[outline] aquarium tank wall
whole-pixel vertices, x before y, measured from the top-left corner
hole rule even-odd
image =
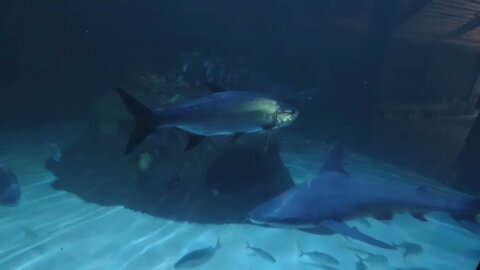
[[[0,269],[11,270],[134,270],[202,269],[255,270],[281,269],[304,270],[426,269],[451,270],[479,269],[480,249],[480,2],[467,0],[369,0],[161,1],[145,0],[55,1],[3,0],[0,9]]]

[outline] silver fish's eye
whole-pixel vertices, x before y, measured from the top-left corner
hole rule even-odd
[[[276,114],[276,122],[278,126],[283,126],[287,125],[291,123],[295,120],[296,116],[297,115],[295,110],[293,109],[288,109],[286,110],[278,111]]]
[[[278,114],[281,115],[289,115],[294,113],[294,111],[292,110],[282,110],[284,111],[279,111]]]
[[[278,115],[280,115],[284,117],[289,116],[293,116],[297,114],[297,111],[293,109],[288,109],[286,110],[280,111],[279,110]]]

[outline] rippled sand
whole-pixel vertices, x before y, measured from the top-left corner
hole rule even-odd
[[[306,251],[317,250],[330,254],[340,261],[339,269],[355,269],[356,256],[344,247],[355,247],[366,251],[387,255],[390,266],[372,266],[368,269],[394,269],[398,267],[425,267],[431,269],[462,270],[475,268],[476,258],[469,253],[474,248],[480,249],[480,237],[464,230],[442,215],[429,215],[429,223],[421,223],[408,216],[398,214],[392,222],[384,223],[369,218],[371,227],[359,222],[350,222],[364,232],[388,242],[414,242],[425,248],[422,254],[404,259],[401,252],[384,250],[347,239],[340,235],[326,236],[316,236],[292,230],[265,228],[248,225],[204,225],[173,222],[135,212],[119,206],[105,207],[84,202],[72,194],[54,190],[49,186],[54,177],[42,167],[46,154],[44,142],[62,142],[73,138],[72,129],[59,130],[50,126],[32,131],[25,131],[0,137],[0,161],[6,162],[15,170],[23,188],[22,204],[15,208],[0,208],[0,270],[19,269],[63,270],[67,269],[98,270],[148,269],[155,270],[173,269],[173,264],[183,255],[189,251],[215,244],[217,237],[221,237],[222,247],[211,261],[198,269],[246,270],[293,269],[323,269],[311,264],[306,258],[298,259],[298,245]],[[302,182],[314,175],[325,155],[327,145],[292,136],[282,141],[282,156],[296,181]],[[430,181],[411,172],[386,164],[374,161],[353,152],[346,160],[346,167],[351,173],[374,177],[380,181]],[[245,247],[246,239],[253,246],[262,248],[272,254],[277,260],[275,264],[253,255]]]

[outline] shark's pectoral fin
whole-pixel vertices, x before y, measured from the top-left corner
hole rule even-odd
[[[389,244],[376,239],[361,232],[357,228],[348,226],[348,225],[342,222],[334,220],[324,220],[316,225],[324,227],[330,230],[341,234],[346,236],[366,243],[379,247],[387,249],[396,249],[395,247]]]
[[[420,213],[411,213],[410,215],[414,218],[418,220],[423,222],[427,222],[428,220],[425,218],[424,214]]]
[[[301,229],[300,230],[308,233],[320,235],[330,235],[335,234],[335,232],[325,227],[321,226],[320,226],[318,227],[317,227]]]
[[[457,222],[466,229],[473,233],[478,234],[480,234],[480,224],[476,223],[477,222],[470,220],[466,220],[467,219],[463,220],[458,220]]]
[[[469,215],[452,215],[452,216],[457,222],[459,224],[463,227],[471,232],[476,234],[480,234],[480,224],[478,224],[475,218],[475,216]]]
[[[190,133],[188,133],[188,141],[187,145],[184,150],[190,150],[197,146],[205,137],[205,136],[198,135]]]
[[[375,215],[374,217],[375,219],[384,221],[387,220],[392,220],[394,215],[392,212],[383,212],[385,213],[380,213]]]
[[[469,205],[468,208],[468,212],[461,214],[452,214],[452,217],[462,226],[468,230],[476,234],[480,234],[480,223],[479,225],[480,220],[476,220],[476,214],[480,212],[480,197],[476,197],[471,200]]]

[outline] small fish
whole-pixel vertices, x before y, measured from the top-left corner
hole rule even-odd
[[[276,262],[276,260],[272,255],[265,251],[259,248],[250,246],[248,242],[246,242],[246,248],[251,250],[255,253],[254,254],[264,259],[274,263]]]
[[[18,206],[20,200],[21,194],[21,190],[16,176],[10,168],[6,165],[0,164],[0,205],[7,206]]]
[[[35,240],[39,238],[39,235],[31,228],[27,226],[22,226],[22,231],[23,231],[26,238],[30,240]]]
[[[407,242],[403,242],[399,244],[392,243],[394,246],[400,249],[403,249],[403,254],[404,258],[405,258],[412,255],[417,255],[423,252],[423,248],[419,245],[415,243]]]
[[[185,255],[179,260],[174,264],[174,268],[178,269],[182,269],[193,268],[198,267],[206,263],[211,260],[217,251],[221,248],[220,240],[218,237],[216,245],[192,251]]]
[[[299,253],[298,257],[306,256],[311,260],[317,263],[322,264],[327,264],[339,266],[339,262],[337,259],[330,255],[320,252],[317,251],[305,252],[299,248],[300,255]]]
[[[366,251],[361,250],[359,249],[347,247],[347,249],[349,249],[357,253],[365,254],[366,256],[367,257],[363,258],[363,261],[368,264],[373,265],[387,264],[388,262],[388,258],[385,256],[381,254],[377,254]]]

